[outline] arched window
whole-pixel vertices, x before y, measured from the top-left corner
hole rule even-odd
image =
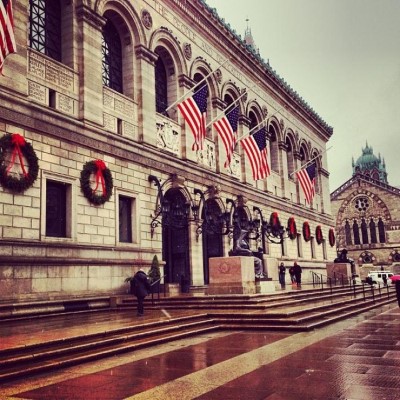
[[[162,57],[159,57],[156,62],[155,71],[155,80],[156,102],[156,112],[163,114],[167,116],[169,115],[165,111],[168,106],[168,89],[167,74],[165,65],[163,61]]]
[[[354,244],[356,245],[360,245],[360,238],[359,227],[357,221],[355,221],[353,222],[353,226]]]
[[[250,111],[249,113],[250,125],[249,130],[252,130],[254,128],[258,125],[258,121],[257,117],[253,111]],[[251,132],[254,133],[255,133],[255,131]]]
[[[351,228],[348,220],[346,220],[345,226],[345,230],[346,244],[348,245],[352,245],[352,239],[351,232]]]
[[[362,240],[363,244],[368,244],[368,230],[366,222],[364,218],[362,218],[361,227]]]
[[[381,218],[380,217],[378,223],[379,241],[380,243],[384,243],[386,242],[385,235],[385,229],[384,224]]]
[[[60,1],[56,0],[30,0],[30,16],[29,43],[29,47],[57,61],[61,62],[62,58],[61,45],[61,34],[62,30]]]
[[[113,23],[108,19],[103,29],[102,44],[102,71],[103,85],[104,85],[118,92],[123,93],[122,58],[122,53],[121,40],[118,32]]]
[[[376,226],[376,225],[372,218],[371,219],[369,225],[371,241],[371,243],[377,243]]]

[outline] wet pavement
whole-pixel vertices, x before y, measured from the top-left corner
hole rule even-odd
[[[293,334],[281,332],[255,331],[229,331],[210,333],[168,343],[38,376],[0,385],[0,399],[76,400],[171,399],[225,399],[295,400],[312,399],[369,400],[400,399],[400,309],[392,305],[310,332]],[[131,311],[122,313],[103,313],[32,320],[24,323],[3,323],[0,330],[1,348],[31,342],[38,342],[61,337],[110,329],[129,323],[140,324],[142,320],[134,318]],[[148,321],[165,318],[159,309],[148,312],[144,319]]]

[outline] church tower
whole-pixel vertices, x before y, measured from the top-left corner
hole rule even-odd
[[[362,150],[362,154],[355,163],[353,158],[352,162],[353,176],[360,173],[378,181],[383,183],[388,184],[387,177],[386,167],[384,159],[382,161],[380,154],[377,158],[373,153],[373,148],[366,143],[366,147]]]

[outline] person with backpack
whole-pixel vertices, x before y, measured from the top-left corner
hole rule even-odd
[[[151,292],[151,286],[148,280],[146,273],[141,269],[134,275],[132,282],[132,294],[136,296],[137,300],[137,316],[142,317],[144,314],[144,300],[147,295]]]

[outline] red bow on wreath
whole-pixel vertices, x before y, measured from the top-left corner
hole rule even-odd
[[[97,160],[93,163],[95,163],[97,169],[96,174],[96,186],[93,190],[93,194],[94,193],[97,191],[99,184],[101,182],[102,190],[103,197],[106,193],[105,181],[104,179],[103,172],[106,168],[105,162],[101,160]]]
[[[15,159],[18,154],[18,156],[20,165],[21,165],[22,170],[24,177],[25,177],[29,176],[25,168],[23,157],[21,150],[21,147],[25,146],[26,143],[24,137],[19,134],[12,134],[11,137],[11,142],[13,146],[13,148],[11,156],[11,161],[7,169],[7,174],[8,174],[15,163]]]

